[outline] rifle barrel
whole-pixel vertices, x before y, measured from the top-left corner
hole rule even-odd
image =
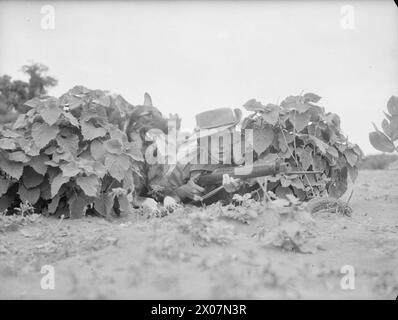
[[[283,173],[288,175],[299,174],[313,174],[322,173],[322,171],[291,171],[289,164],[282,162],[276,162],[269,164],[258,164],[250,166],[234,167],[233,166],[227,167],[223,167],[219,168],[208,174],[200,176],[198,180],[198,184],[204,186],[222,184],[223,176],[224,174],[228,174],[230,177],[243,179],[247,179],[274,175],[278,173]]]

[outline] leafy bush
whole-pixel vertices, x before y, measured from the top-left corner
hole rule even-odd
[[[287,176],[280,174],[270,180],[268,187],[279,197],[284,197],[288,194],[293,194],[302,200],[327,193],[331,196],[339,198],[343,195],[347,188],[347,181],[348,175],[354,182],[358,173],[358,165],[363,155],[358,145],[350,143],[341,131],[339,116],[331,112],[326,113],[325,109],[315,104],[322,98],[312,92],[303,95],[287,97],[280,105],[270,104],[264,105],[254,99],[248,101],[244,106],[249,111],[255,112],[245,119],[242,125],[242,129],[253,129],[254,149],[256,156],[256,161],[275,161],[276,158],[280,158],[291,165],[294,170],[320,170],[325,172],[321,175],[301,175]]]
[[[384,112],[386,119],[383,120],[381,125],[383,130],[383,132],[379,130],[373,122],[374,130],[376,131],[369,133],[369,138],[370,142],[374,148],[382,152],[386,152],[391,153],[398,150],[398,146],[395,146],[394,142],[398,140],[398,97],[394,96],[391,96],[387,103],[387,107],[388,113]]]
[[[76,86],[58,99],[51,97],[35,98],[25,103],[29,111],[25,114],[21,114],[11,129],[4,126],[0,128],[0,211],[19,206],[18,203],[27,201],[36,207],[37,212],[69,216],[75,218],[84,216],[88,204],[92,204],[95,211],[104,216],[111,214],[112,210],[129,211],[130,205],[126,195],[134,189],[134,177],[138,176],[139,162],[143,160],[140,138],[138,134],[131,142],[124,131],[133,107],[120,96],[97,90],[90,90],[80,86]]]

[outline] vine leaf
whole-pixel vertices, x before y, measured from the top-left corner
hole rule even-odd
[[[30,157],[27,156],[24,152],[20,151],[14,151],[16,152],[9,153],[8,156],[9,160],[12,161],[26,163],[30,161]]]
[[[121,155],[123,151],[123,145],[120,139],[112,139],[105,141],[104,144],[103,143],[105,150],[112,154]]]
[[[39,123],[37,122],[33,124],[32,129],[32,136],[36,145],[41,149],[45,147],[51,140],[55,139],[60,129],[56,126],[49,126],[48,124],[44,123]]]
[[[144,158],[140,148],[138,147],[136,143],[128,143],[126,146],[126,154],[132,158],[133,160],[140,161],[144,161]]]
[[[350,149],[348,149],[344,151],[344,154],[347,160],[347,161],[351,167],[354,167],[355,165],[358,161],[358,157],[356,153]]]
[[[60,167],[63,173],[63,176],[71,178],[77,176],[81,171],[81,170],[77,162],[75,161],[71,161],[71,162],[64,164],[63,163]]]
[[[13,178],[17,179],[18,181],[21,177],[23,172],[23,167],[24,167],[22,163],[14,162],[9,161],[0,156],[0,169],[4,172],[6,173]]]
[[[298,132],[302,131],[305,127],[307,127],[311,117],[311,114],[308,112],[300,113],[294,110],[290,112],[289,116],[289,120],[293,125],[296,131]]]
[[[73,196],[75,197],[72,197],[68,203],[69,203],[70,217],[73,219],[77,219],[82,217],[85,216],[86,211],[88,203],[84,197],[78,196],[79,197]]]
[[[262,116],[263,120],[268,124],[272,125],[273,126],[278,122],[279,116],[279,106],[271,104],[268,104],[265,108],[263,113]]]
[[[305,102],[311,102],[316,103],[320,101],[321,97],[313,93],[307,93],[303,95]]]
[[[25,202],[26,201],[33,205],[39,200],[40,194],[41,193],[40,188],[27,189],[24,185],[25,184],[20,184],[19,186],[18,193],[20,197],[21,200]]]
[[[312,141],[322,154],[326,154],[327,150],[329,147],[329,145],[318,138],[314,136],[310,135],[308,136],[311,142]]]
[[[126,156],[122,155],[119,156],[111,154],[107,154],[105,161],[105,166],[107,169],[110,175],[120,182],[122,181],[126,173],[130,166],[130,162],[128,158]]]
[[[58,207],[60,199],[60,196],[57,194],[52,200],[49,204],[48,207],[48,211],[50,214],[54,214],[56,211]]]
[[[114,195],[110,194],[101,194],[101,196],[97,198],[94,199],[94,207],[95,209],[100,215],[105,217],[109,216],[112,210],[114,203]]]
[[[328,146],[327,150],[327,154],[328,153],[334,157],[337,158],[339,158],[339,154],[336,148],[332,146]]]
[[[105,159],[105,154],[103,144],[102,142],[98,140],[93,140],[90,146],[90,148],[91,154],[94,159],[99,162],[104,163]]]
[[[1,177],[0,178],[0,197],[7,192],[8,189],[11,183],[12,182],[8,179],[5,179]]]
[[[7,138],[3,138],[1,139],[0,140],[0,149],[7,150],[12,150],[16,149],[16,145],[13,139]]]
[[[40,174],[39,174],[29,166],[26,166],[24,169],[23,174],[22,181],[23,179],[23,184],[24,184],[26,188],[30,189],[35,187],[41,184],[44,180],[44,176]]]
[[[51,191],[52,197],[55,197],[58,193],[62,185],[70,181],[70,177],[65,177],[61,172],[59,175],[55,176],[51,183]]]
[[[254,151],[259,155],[265,151],[272,143],[274,138],[274,133],[272,128],[270,127],[266,127],[259,129],[255,128],[253,131],[253,137]]]
[[[374,123],[373,125],[376,131],[374,132],[370,132],[369,135],[369,140],[373,147],[382,152],[387,152],[392,153],[395,149],[395,147],[392,141],[383,133],[379,130],[378,129]]]
[[[100,186],[100,182],[99,178],[95,175],[89,175],[91,176],[82,177],[84,176],[79,176],[76,180],[77,185],[81,188],[88,197],[96,197]]]
[[[398,97],[394,96],[391,96],[387,103],[387,107],[388,111],[392,116],[397,115],[398,115]]]
[[[62,113],[62,111],[59,107],[57,103],[57,102],[56,98],[55,101],[51,99],[51,100],[46,102],[45,107],[42,107],[38,108],[38,111],[40,115],[41,115],[43,119],[49,126],[53,126],[57,121]]]
[[[34,98],[29,100],[24,103],[24,105],[29,107],[33,109],[37,109],[41,107],[43,107],[44,103],[38,98],[36,97]]]
[[[305,147],[304,149],[302,148],[297,148],[297,150],[296,151],[299,157],[299,159],[303,168],[303,170],[308,170],[311,165],[313,165],[312,149],[309,147]]]
[[[358,175],[358,168],[350,166],[348,166],[348,173],[350,177],[352,182],[355,183],[356,180]]]
[[[101,127],[95,127],[91,122],[81,121],[81,130],[84,140],[86,140],[90,141],[100,137],[104,137],[106,135],[107,131],[107,130]]]
[[[258,112],[264,112],[265,108],[265,106],[260,102],[254,99],[250,99],[250,100],[246,102],[243,106],[247,111]]]
[[[394,141],[398,139],[398,115],[393,115],[391,120],[390,123],[391,136],[390,136],[392,141]]]
[[[392,138],[393,134],[393,132],[391,128],[390,129],[390,124],[387,119],[383,119],[382,123],[381,125],[384,132],[388,137]]]

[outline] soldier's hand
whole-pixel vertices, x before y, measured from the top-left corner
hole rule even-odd
[[[163,201],[164,208],[170,213],[181,207],[181,205],[173,198],[169,196],[166,196]]]
[[[176,193],[179,198],[183,200],[184,199],[191,199],[196,201],[202,199],[201,196],[205,190],[204,188],[198,185],[194,182],[194,179],[190,179],[185,185],[183,185],[176,189]]]
[[[225,190],[230,193],[236,192],[241,186],[242,184],[241,180],[237,178],[233,178],[228,175],[229,174],[224,174],[222,184]]]

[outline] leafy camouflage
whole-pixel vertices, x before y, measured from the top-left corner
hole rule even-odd
[[[296,170],[321,170],[325,174],[301,176],[297,175],[287,176],[280,174],[269,179],[268,187],[279,197],[285,197],[289,194],[293,194],[301,199],[320,195],[326,192],[333,197],[340,197],[346,192],[348,175],[354,182],[358,173],[358,164],[364,155],[358,145],[350,143],[341,131],[339,116],[333,113],[325,112],[324,108],[315,104],[322,98],[314,93],[308,93],[300,96],[288,96],[280,105],[270,104],[264,105],[254,99],[249,100],[244,106],[248,111],[255,112],[245,119],[242,125],[242,129],[253,129],[253,147],[256,157],[256,161],[262,162],[271,161],[280,158],[287,162]]]
[[[139,143],[130,142],[125,132],[131,114],[134,108],[120,96],[97,90],[90,90],[80,86],[76,86],[58,99],[53,97],[35,98],[26,102],[26,107],[30,109],[26,114],[21,114],[12,127],[0,127],[0,211],[4,211],[19,201],[27,201],[36,207],[38,211],[50,214],[65,215],[75,218],[83,216],[88,204],[94,203],[94,210],[107,217],[115,208],[120,211],[130,211],[127,194],[134,190],[134,176],[138,176],[137,167],[143,157]]]

